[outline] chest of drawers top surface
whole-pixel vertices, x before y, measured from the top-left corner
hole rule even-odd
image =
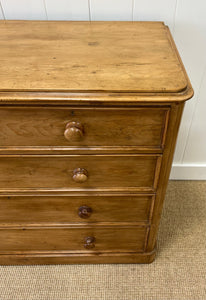
[[[89,93],[89,99],[92,100],[92,94],[96,92],[95,99],[101,98],[101,93],[105,94],[102,100],[106,101],[111,95],[117,98],[119,93],[123,93],[125,102],[127,93],[132,93],[135,101],[139,101],[144,93],[151,93],[150,102],[153,98],[164,101],[175,94],[176,99],[185,100],[192,96],[192,90],[175,48],[168,29],[162,22],[83,22],[27,21],[0,21],[0,34],[1,38],[0,57],[0,99],[5,100],[11,96],[11,99],[24,98],[28,101],[31,96],[28,92],[39,92],[38,99],[44,96],[45,92],[55,93],[55,97],[69,97],[68,94],[85,93],[79,96],[82,100]]]

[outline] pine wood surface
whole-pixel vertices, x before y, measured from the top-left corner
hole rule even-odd
[[[13,21],[0,21],[0,28],[1,42],[0,59],[1,70],[0,74],[1,90],[6,91],[110,91],[132,92],[180,92],[186,89],[187,82],[179,61],[171,46],[164,23],[158,22],[75,22]]]
[[[0,216],[0,226],[11,226],[48,225],[52,226],[57,225],[77,224],[80,226],[85,226],[85,224],[105,225],[112,222],[114,225],[126,222],[129,223],[137,223],[148,224],[150,220],[154,200],[154,196],[145,194],[141,195],[135,194],[109,196],[105,195],[97,196],[90,194],[86,196],[79,195],[73,196],[37,196],[39,195],[31,196],[26,195],[20,196],[0,196],[1,215]],[[85,218],[80,215],[80,207],[87,207],[91,209],[91,213]]]
[[[0,264],[99,263],[150,263],[154,259],[157,234],[180,121],[185,101],[193,96],[192,88],[168,28],[161,22],[92,22],[0,21],[1,46],[0,53],[0,199],[1,206],[0,219]]]
[[[40,228],[42,227],[17,229],[12,228],[0,230],[1,241],[0,250],[0,254],[25,254],[30,252],[33,253],[40,253],[44,252],[51,253],[64,253],[72,252],[76,253],[93,252],[94,254],[99,251],[108,252],[143,252],[144,250],[147,230],[147,227],[127,227],[123,228],[119,227],[105,227],[103,228],[92,227],[83,229],[78,227],[64,228],[57,228],[53,227],[47,228]],[[95,237],[94,246],[92,249],[85,248],[85,244],[88,237]]]
[[[20,107],[2,107],[0,114],[0,122],[1,130],[0,135],[1,143],[0,148],[9,146],[18,147],[28,146],[35,147],[47,147],[51,149],[53,147],[79,147],[89,148],[92,147],[110,147],[129,146],[138,148],[142,147],[155,149],[164,147],[164,140],[168,121],[169,109],[162,107],[142,107],[132,109],[120,108],[99,108],[55,107],[52,108],[48,107],[34,107],[30,108]],[[72,139],[72,135],[68,140],[65,136],[66,127],[69,122],[77,122],[81,124],[82,128],[82,135],[78,140]],[[72,129],[71,126],[67,131]]]
[[[125,189],[131,190],[134,189],[151,191],[155,189],[158,179],[161,156],[155,155],[94,155],[64,155],[60,156],[44,155],[29,155],[11,156],[0,156],[0,189],[9,188],[9,189],[22,188],[37,188],[42,189],[50,187],[56,189],[91,190],[97,190],[114,189],[118,190]],[[77,168],[83,168],[89,172],[85,182],[79,182],[74,180],[74,173]]]

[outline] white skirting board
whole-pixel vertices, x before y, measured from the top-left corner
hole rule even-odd
[[[173,164],[172,169],[170,175],[170,179],[173,180],[206,180],[206,164]]]

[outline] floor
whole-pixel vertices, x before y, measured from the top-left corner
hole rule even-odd
[[[28,266],[0,266],[0,300],[60,300],[64,299],[75,300],[156,300],[206,300],[206,181],[170,181],[167,192],[159,234],[158,243],[158,254],[155,262],[149,265],[84,265]]]

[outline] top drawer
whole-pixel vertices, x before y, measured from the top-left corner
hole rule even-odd
[[[31,147],[48,147],[53,149],[64,146],[64,150],[75,148],[87,148],[91,149],[103,147],[108,147],[115,148],[122,147],[143,148],[156,150],[162,148],[166,131],[169,108],[165,107],[157,108],[158,107],[126,108],[75,108],[55,107],[51,108],[43,107],[25,107],[3,108],[0,109],[0,150],[5,149],[5,147],[18,147],[22,148]]]

